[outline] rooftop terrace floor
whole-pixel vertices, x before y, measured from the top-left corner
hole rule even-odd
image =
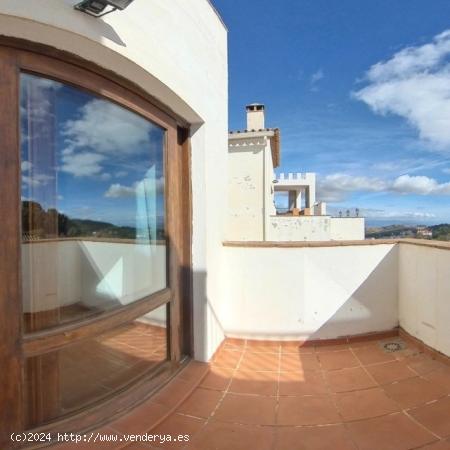
[[[399,337],[345,344],[304,347],[291,343],[227,340],[209,365],[194,362],[159,393],[136,410],[106,427],[100,432],[169,434],[176,436],[183,434],[189,435],[189,443],[133,444],[125,448],[153,448],[201,450],[344,450],[401,450],[412,449],[441,450],[450,449],[450,366]],[[125,444],[116,443],[98,448],[124,448]],[[182,402],[177,400],[183,392],[190,393]],[[151,425],[152,421],[163,416],[164,421]],[[387,343],[400,344],[389,346],[391,352],[383,346]]]

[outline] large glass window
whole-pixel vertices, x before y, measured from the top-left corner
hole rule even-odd
[[[165,130],[148,120],[112,102],[66,84],[29,74],[22,73],[20,78],[21,94],[20,101],[22,196],[22,257],[23,303],[25,331],[30,332],[48,328],[132,303],[166,287],[166,258],[164,180]]]

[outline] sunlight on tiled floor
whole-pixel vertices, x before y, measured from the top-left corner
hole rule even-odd
[[[391,354],[382,347],[387,342],[395,341],[406,344],[397,337],[382,341],[370,341],[350,344],[300,348],[294,343],[259,343],[255,341],[227,341],[211,363],[209,371],[189,397],[165,420],[150,431],[145,427],[149,422],[149,415],[154,417],[168,411],[172,396],[168,390],[151,399],[152,408],[141,408],[141,415],[131,415],[109,426],[119,432],[146,432],[175,435],[186,434],[190,436],[190,443],[154,445],[135,444],[126,448],[155,448],[201,450],[402,450],[410,449],[439,450],[450,449],[450,366],[433,359],[410,345]],[[191,377],[195,379],[195,370],[190,369]]]

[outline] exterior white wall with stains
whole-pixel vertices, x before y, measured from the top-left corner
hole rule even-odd
[[[268,241],[327,241],[331,239],[331,218],[328,216],[272,216],[270,219],[270,223],[268,231]]]
[[[323,339],[355,334],[389,330],[397,326],[399,322],[398,301],[398,249],[395,244],[346,246],[277,248],[273,247],[225,247],[226,261],[224,276],[228,281],[225,288],[227,307],[221,316],[221,321],[227,336],[263,339]]]
[[[269,223],[267,237],[267,241],[322,241],[363,240],[365,239],[364,218],[336,218],[328,216],[272,216]]]
[[[270,188],[267,184],[267,175],[271,165],[270,142],[265,136],[230,141],[228,159],[228,171],[229,175],[228,188],[228,208],[227,239],[232,240],[253,240],[257,241],[264,240],[266,214],[264,214],[265,206],[270,198]]]
[[[270,220],[271,216],[276,215],[275,199],[274,194],[274,185],[273,181],[277,178],[276,177],[274,170],[272,155],[272,148],[270,139],[267,139],[267,147],[265,153],[265,162],[264,169],[265,173],[264,192],[265,197],[264,210],[264,218],[265,222],[264,229],[264,236],[267,241],[268,238]]]
[[[232,133],[229,137],[228,164],[229,179],[228,184],[228,209],[226,239],[230,241],[319,241],[342,240],[363,240],[365,236],[365,218],[339,218],[323,215],[326,209],[324,204],[314,205],[315,197],[315,174],[311,173],[301,174],[292,174],[276,176],[274,172],[270,138],[263,136],[264,130],[260,136],[255,132]],[[311,211],[319,215],[299,216],[276,215],[275,198],[275,191],[293,190],[306,186],[310,189]]]
[[[409,245],[400,244],[399,259],[399,311],[400,325],[410,334],[418,338],[426,344],[443,353],[450,356],[450,249],[441,249],[431,248],[427,246]]]
[[[365,219],[360,217],[332,217],[330,223],[330,239],[339,241],[346,240],[365,240]]]

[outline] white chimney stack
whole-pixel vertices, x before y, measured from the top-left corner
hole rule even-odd
[[[246,106],[247,116],[247,131],[256,130],[260,130],[265,128],[265,114],[264,112],[265,108],[264,104],[254,103]]]

